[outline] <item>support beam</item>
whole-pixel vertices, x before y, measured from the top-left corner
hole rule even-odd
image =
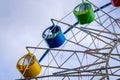
[[[66,75],[76,74],[80,73],[80,74],[88,72],[88,73],[98,71],[102,70],[106,70],[106,67],[102,67],[104,68],[91,69],[87,70],[81,70],[72,72],[60,73],[55,72],[57,73],[53,75],[67,74]],[[118,70],[120,66],[114,66],[112,67],[107,67],[107,69],[117,69],[118,67]],[[110,74],[114,76],[116,76],[114,75],[116,74]],[[120,75],[116,75],[117,76],[120,76]],[[109,75],[109,74],[108,73],[108,75]]]
[[[107,60],[105,58],[98,56],[92,53],[86,53],[87,52],[85,51],[73,50],[61,49],[48,48],[36,47],[27,46],[26,48],[37,49],[49,50],[60,51],[73,52],[77,53],[75,52],[80,53],[85,53],[89,55],[93,56],[97,58],[99,58],[105,60]],[[43,59],[47,54],[42,58]]]
[[[96,12],[100,10],[105,8],[106,7],[111,5],[111,2],[108,3],[93,11]],[[77,21],[76,23],[74,23],[71,27],[67,29],[64,33],[65,35],[67,33],[75,27],[78,23]],[[45,52],[39,60],[39,63],[43,60],[46,55],[48,54],[49,50],[46,50]]]
[[[110,2],[106,4],[95,10],[94,12],[96,12],[109,6],[113,3]]]
[[[75,68],[71,69],[68,69],[63,71],[52,73],[55,74],[59,74],[67,72],[80,70],[80,69],[88,67],[93,66],[104,63],[107,61],[102,61],[100,62],[99,62],[87,65]]]

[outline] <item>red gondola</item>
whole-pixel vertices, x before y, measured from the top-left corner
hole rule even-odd
[[[112,5],[116,7],[119,7],[120,5],[120,0],[110,0],[112,1]]]

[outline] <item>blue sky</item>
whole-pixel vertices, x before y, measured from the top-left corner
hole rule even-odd
[[[13,80],[20,77],[21,75],[16,68],[16,64],[17,60],[27,52],[25,49],[26,46],[36,46],[42,39],[42,33],[44,30],[46,28],[51,25],[50,18],[60,19],[72,10],[75,6],[81,2],[81,0],[0,0],[0,52],[1,56],[0,61],[1,61],[0,72],[0,80]],[[76,21],[72,14],[66,21],[73,23]],[[98,0],[94,0],[93,2],[97,4],[98,6],[100,5],[106,1],[109,1],[107,0],[99,0],[102,3],[97,3]]]

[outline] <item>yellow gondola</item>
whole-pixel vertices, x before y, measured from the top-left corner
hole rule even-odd
[[[25,55],[19,59],[16,66],[17,68],[25,78],[35,77],[40,73],[42,68],[41,67],[38,62],[35,56],[36,55],[34,55],[29,52],[27,52],[29,53]]]

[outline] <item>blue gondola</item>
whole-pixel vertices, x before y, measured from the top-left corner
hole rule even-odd
[[[65,42],[65,38],[64,35],[61,30],[60,26],[56,25],[55,26],[53,25],[49,27],[43,32],[42,36],[46,42],[50,49],[51,48],[55,48],[59,47]]]

